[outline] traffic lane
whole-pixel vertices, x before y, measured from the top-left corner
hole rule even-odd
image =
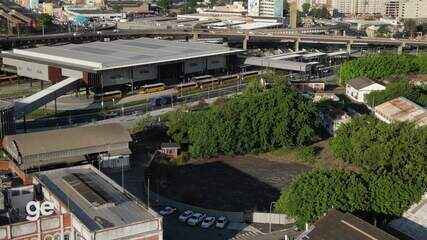
[[[178,217],[181,212],[179,212],[172,215],[163,218],[164,234],[164,240],[180,240],[184,239],[205,240],[222,240],[231,238],[240,232],[236,230],[231,230],[226,228],[220,229],[212,227],[208,229],[204,229],[199,226],[189,226],[188,224],[184,223],[178,221]]]

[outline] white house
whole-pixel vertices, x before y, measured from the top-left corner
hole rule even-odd
[[[346,95],[355,101],[364,103],[365,101],[365,95],[370,93],[374,91],[378,91],[385,90],[385,88],[383,85],[376,83],[371,80],[364,78],[358,78],[360,79],[355,79],[349,82],[346,86]]]

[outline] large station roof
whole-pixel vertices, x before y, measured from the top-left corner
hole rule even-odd
[[[102,70],[127,67],[178,61],[195,58],[235,53],[245,51],[238,49],[233,49],[221,45],[195,42],[183,42],[145,38],[130,40],[119,40],[108,42],[95,42],[80,44],[70,44],[61,46],[47,47],[43,47],[28,49],[13,49],[12,52],[3,52],[3,57],[17,58],[29,61],[40,62],[46,64],[51,63],[57,65],[75,67],[86,68],[90,70]]]

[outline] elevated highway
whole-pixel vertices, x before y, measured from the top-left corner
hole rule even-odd
[[[265,30],[243,31],[234,30],[208,31],[204,30],[200,31],[168,30],[154,30],[129,30],[117,32],[110,31],[99,33],[92,32],[88,33],[67,33],[18,37],[6,37],[0,38],[0,44],[3,50],[13,48],[33,46],[37,44],[49,44],[73,42],[78,42],[97,41],[145,37],[154,37],[159,36],[177,38],[213,38],[236,39],[242,42],[244,47],[253,42],[261,41],[268,42],[293,42],[297,46],[294,48],[298,49],[300,43],[337,44],[341,44],[349,46],[359,44],[364,45],[368,44],[394,46],[401,48],[406,46],[423,47],[427,47],[427,40],[396,39],[384,38],[374,38],[327,35],[303,34],[288,34],[283,30]]]

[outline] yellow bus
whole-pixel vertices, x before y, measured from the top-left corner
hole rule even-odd
[[[150,84],[142,86],[141,89],[140,93],[145,94],[149,93],[153,93],[165,90],[166,87],[164,83],[157,83],[155,84]]]
[[[96,101],[113,101],[113,98],[115,102],[121,98],[122,98],[122,92],[119,90],[115,90],[117,91],[111,91],[102,93],[98,93],[94,95],[95,102]]]

